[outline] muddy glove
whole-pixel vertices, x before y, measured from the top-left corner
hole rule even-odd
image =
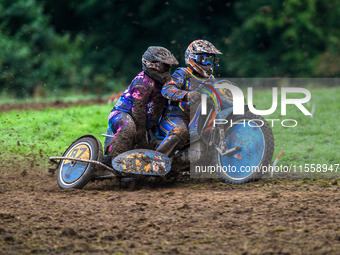
[[[195,104],[195,103],[199,103],[201,99],[201,94],[199,92],[195,91],[191,91],[185,95],[186,100],[189,102],[189,101]]]

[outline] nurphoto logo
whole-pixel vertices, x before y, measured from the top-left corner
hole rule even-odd
[[[281,116],[285,116],[287,113],[287,105],[295,105],[303,114],[307,116],[313,115],[307,110],[303,104],[309,102],[311,98],[311,94],[310,91],[304,88],[286,87],[281,87]],[[241,115],[245,114],[245,98],[243,93],[241,89],[233,84],[227,83],[217,83],[215,86],[216,89],[225,89],[229,90],[232,96],[233,100],[233,115]],[[269,115],[275,112],[277,108],[278,104],[278,88],[273,86],[272,91],[272,104],[270,108],[266,110],[258,110],[254,108],[253,101],[253,88],[248,86],[247,93],[248,97],[247,106],[251,113],[264,116]],[[293,127],[297,126],[297,121],[293,119],[285,119],[281,121],[278,119],[266,119],[267,121],[272,123],[272,128],[275,121],[280,121],[282,126],[287,127]],[[207,115],[207,94],[202,94],[201,99],[201,115]],[[254,127],[258,127],[264,125],[263,121],[258,125],[261,120],[257,119],[253,122],[249,120],[248,125]],[[305,95],[303,98],[297,98],[291,99],[286,96],[290,93],[297,93]],[[223,119],[214,119],[214,126],[218,124],[227,124],[229,120]],[[217,102],[212,93],[214,93],[219,100],[219,96],[214,88],[211,93],[208,94],[213,98],[215,105]],[[288,125],[289,122],[293,122],[293,125]],[[230,120],[230,124],[233,125],[232,120]],[[251,125],[255,122],[258,122],[254,125]]]

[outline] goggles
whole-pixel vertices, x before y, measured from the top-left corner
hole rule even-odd
[[[151,62],[143,58],[142,61],[146,66],[146,67],[154,69],[160,72],[162,72],[169,71],[171,67],[171,65],[160,62]]]
[[[200,55],[192,55],[191,57],[198,63],[205,66],[209,65],[214,66],[219,66],[219,60],[215,55],[209,54],[202,54]]]

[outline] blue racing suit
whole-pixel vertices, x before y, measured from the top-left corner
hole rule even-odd
[[[188,68],[178,68],[173,74],[170,79],[163,87],[161,93],[165,98],[169,99],[169,103],[158,126],[158,132],[160,136],[165,136],[165,138],[157,150],[165,154],[169,154],[169,147],[164,145],[168,142],[166,141],[173,139],[177,141],[177,143],[186,143],[189,137],[188,125],[190,121],[190,102],[188,102],[186,95],[191,91],[197,89],[201,83],[211,80],[212,83],[215,77],[212,75],[208,78],[201,78],[195,75],[192,69],[187,67]]]

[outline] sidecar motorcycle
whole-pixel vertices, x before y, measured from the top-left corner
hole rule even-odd
[[[150,149],[136,149],[125,152],[112,159],[112,167],[104,164],[103,148],[99,139],[92,135],[85,135],[79,138],[70,145],[61,157],[50,157],[51,161],[57,164],[57,178],[59,187],[63,189],[70,188],[82,188],[91,180],[111,178],[128,178],[139,176],[151,176],[165,178],[169,177],[174,178],[180,174],[188,171],[190,167],[201,161],[212,164],[222,170],[215,173],[223,180],[232,184],[240,184],[259,179],[263,174],[261,168],[270,164],[272,160],[274,149],[274,140],[272,131],[265,119],[248,111],[247,105],[245,105],[245,115],[233,115],[233,104],[232,95],[223,89],[216,89],[215,93],[209,93],[215,103],[207,104],[206,114],[202,115],[200,105],[193,114],[189,125],[190,141],[185,145],[176,149],[173,153],[168,156]],[[148,133],[148,139],[155,149],[164,138],[157,131]],[[104,150],[109,145],[113,135],[112,131],[108,128],[105,135]],[[229,84],[229,81],[223,80],[213,84]],[[214,120],[225,120],[222,125],[217,125]],[[220,104],[215,104],[218,98]],[[208,158],[211,162],[206,162]]]

